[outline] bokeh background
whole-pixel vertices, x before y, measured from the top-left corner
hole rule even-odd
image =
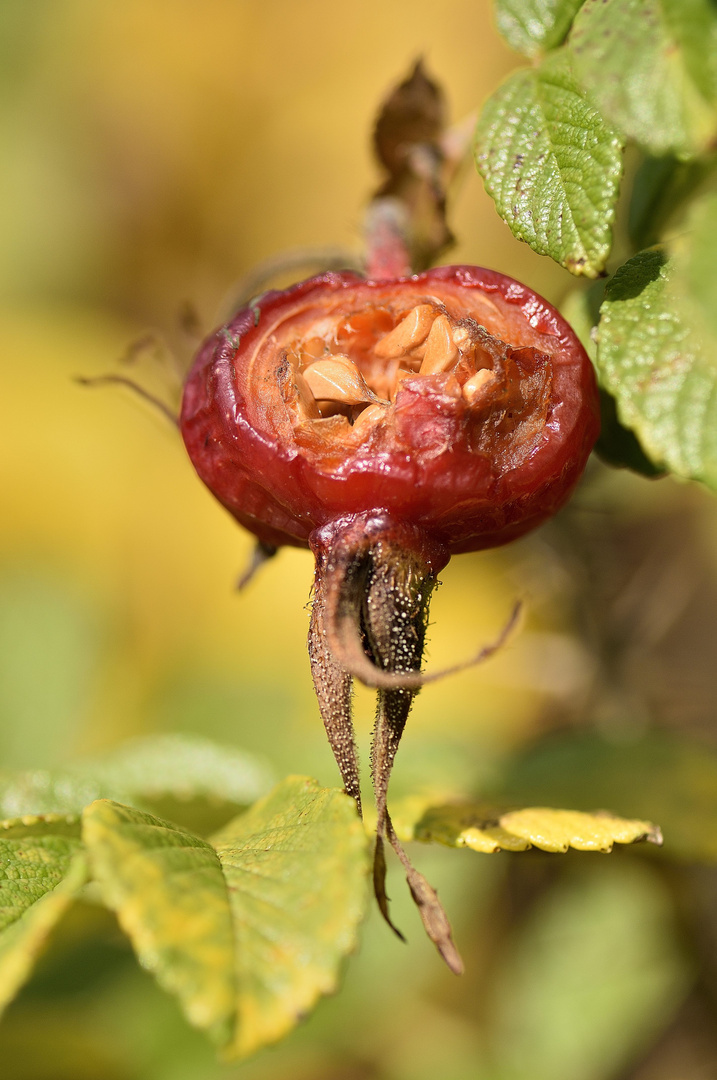
[[[0,335],[2,530],[0,536],[0,747],[3,769],[55,768],[149,732],[193,732],[261,754],[278,776],[305,772],[332,786],[338,779],[313,700],[305,644],[312,567],[308,552],[282,552],[240,596],[233,587],[252,545],[195,479],[176,432],[162,416],[124,390],[81,387],[74,379],[111,371],[133,342],[155,330],[181,365],[192,355],[188,308],[211,330],[238,280],[260,261],[285,250],[334,246],[359,251],[362,208],[379,179],[370,155],[370,131],[379,102],[420,54],[443,86],[455,121],[473,111],[519,61],[498,39],[487,0],[332,0],[2,0],[0,11]],[[713,871],[639,853],[494,856],[425,848],[413,853],[450,911],[469,973],[460,981],[444,972],[418,924],[399,874],[391,882],[396,918],[411,940],[404,948],[372,914],[342,990],[281,1045],[242,1065],[217,1065],[208,1044],[184,1024],[174,1004],[140,971],[109,916],[84,906],[66,919],[37,975],[0,1026],[2,1080],[499,1080],[706,1080],[717,1075],[714,1013],[717,885]],[[649,481],[593,463],[575,500],[556,522],[505,550],[455,559],[434,602],[429,661],[437,666],[463,657],[499,630],[517,594],[529,601],[522,635],[488,665],[426,689],[417,702],[395,770],[394,793],[482,794],[526,748],[581,731],[632,751],[655,730],[714,743],[717,511],[706,492],[668,480]],[[450,203],[450,222],[459,242],[450,257],[502,269],[559,302],[571,285],[568,275],[511,238],[469,166]],[[358,690],[357,721],[365,761],[372,718],[371,694]],[[157,384],[171,381],[171,364],[163,354],[145,359]]]

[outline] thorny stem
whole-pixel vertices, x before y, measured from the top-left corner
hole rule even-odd
[[[371,568],[367,577],[361,615],[368,648],[376,664],[384,669],[400,673],[419,672],[424,649],[430,598],[437,580],[421,558],[400,548],[380,541],[372,550]],[[397,837],[387,809],[388,784],[401,737],[418,689],[401,688],[378,690],[376,721],[371,755],[372,777],[378,814],[374,868],[374,886],[380,909],[391,926],[385,889],[384,836],[388,839],[404,867],[411,892],[429,936],[452,971],[457,974],[463,972],[463,964],[452,940],[450,925],[435,891],[412,865]]]
[[[404,675],[419,672],[423,654],[430,597],[436,582],[437,569],[446,558],[431,558],[415,546],[379,531],[372,536],[363,523],[352,533],[341,535],[330,546],[314,545],[317,558],[316,583],[309,642],[312,671],[323,720],[348,793],[356,799],[360,811],[359,779],[351,713],[351,676],[334,655],[334,626],[330,615],[340,612],[344,619],[352,619],[368,660],[383,671]],[[391,921],[385,887],[386,872],[384,839],[388,839],[405,868],[408,883],[426,930],[452,971],[462,973],[463,966],[452,940],[449,922],[434,890],[410,862],[394,831],[387,808],[388,785],[398,746],[418,687],[393,686],[379,690],[371,756],[371,770],[377,809],[377,822],[374,861],[374,890],[381,913],[400,938],[404,937]]]
[[[362,814],[359,764],[355,741],[352,716],[352,677],[337,661],[328,643],[325,622],[326,567],[331,555],[317,552],[314,592],[308,643],[312,676],[323,723],[343,781],[346,793],[356,801],[359,814]]]

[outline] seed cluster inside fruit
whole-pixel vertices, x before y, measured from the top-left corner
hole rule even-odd
[[[365,440],[382,427],[390,425],[403,390],[419,394],[437,394],[469,421],[484,421],[474,432],[473,442],[489,430],[494,438],[509,436],[520,443],[543,427],[549,406],[551,367],[550,357],[531,347],[512,348],[471,317],[454,318],[443,304],[429,297],[407,307],[370,305],[344,316],[321,319],[308,336],[290,341],[283,353],[279,384],[296,430],[354,445]]]

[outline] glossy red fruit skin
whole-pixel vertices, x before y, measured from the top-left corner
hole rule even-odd
[[[180,423],[186,448],[199,476],[237,521],[267,544],[308,546],[312,532],[335,521],[376,511],[424,531],[453,554],[501,545],[525,533],[553,515],[568,498],[580,477],[599,431],[598,395],[592,364],[571,328],[550,304],[527,287],[500,273],[474,266],[447,266],[392,281],[370,281],[352,272],[328,273],[302,282],[286,290],[269,292],[205,341],[187,378]],[[460,436],[460,425],[439,396],[399,395],[396,415],[402,417],[395,436],[348,449],[343,457],[329,460],[297,444],[277,382],[279,354],[272,361],[268,338],[282,330],[309,334],[312,317],[405,298],[408,305],[425,296],[435,297],[459,317],[462,311],[474,315],[492,334],[517,347],[530,346],[550,354],[553,370],[551,397],[545,426],[529,456],[515,467],[495,467],[488,456],[473,453]]]

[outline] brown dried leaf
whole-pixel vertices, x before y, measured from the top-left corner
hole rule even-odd
[[[417,144],[437,145],[445,126],[445,105],[441,89],[427,74],[423,66],[423,61],[419,57],[408,77],[391,92],[381,107],[374,131],[374,148],[378,158],[393,177],[406,168],[411,150]]]

